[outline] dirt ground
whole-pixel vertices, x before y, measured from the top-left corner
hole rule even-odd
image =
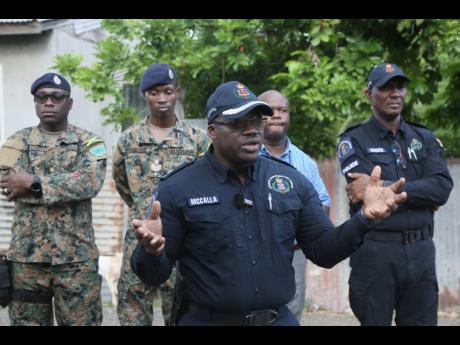
[[[353,315],[346,313],[335,313],[324,311],[309,311],[305,310],[301,322],[301,326],[358,326],[359,324]],[[439,313],[439,326],[460,326],[460,310],[451,310],[453,311]],[[111,305],[106,305],[104,308],[103,326],[120,326],[116,313],[116,309]],[[163,326],[164,324],[160,308],[154,308],[154,326]],[[6,308],[0,308],[0,326],[8,326],[9,324],[8,313]]]

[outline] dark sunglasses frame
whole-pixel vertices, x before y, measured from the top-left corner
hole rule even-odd
[[[34,101],[40,104],[44,104],[46,103],[49,98],[53,104],[59,104],[63,102],[66,99],[70,98],[70,94],[61,94],[54,93],[50,94],[38,94],[34,95]]]
[[[243,131],[247,128],[248,124],[249,123],[255,127],[259,129],[263,127],[266,122],[266,118],[261,116],[262,117],[253,117],[249,119],[239,120],[234,120],[230,122],[226,122],[214,121],[210,124],[213,124],[230,127],[236,131]]]

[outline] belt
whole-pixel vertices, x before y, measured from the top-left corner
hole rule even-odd
[[[188,310],[192,316],[203,321],[209,322],[221,326],[267,326],[271,324],[279,318],[279,313],[278,308],[272,308],[270,309],[253,311],[245,313],[239,313],[221,312],[204,307],[191,302],[188,305]]]
[[[424,228],[416,230],[397,232],[384,231],[374,230],[369,231],[366,236],[367,239],[378,241],[400,242],[405,245],[412,244],[420,240],[424,240],[432,237],[433,235],[431,230],[431,226],[425,226]]]
[[[12,289],[11,299],[15,301],[27,303],[50,304],[52,303],[53,294],[50,292],[36,291],[20,289]]]

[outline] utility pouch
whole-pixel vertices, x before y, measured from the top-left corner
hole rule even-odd
[[[0,305],[3,307],[7,307],[11,300],[11,281],[9,269],[9,264],[5,256],[0,256]]]

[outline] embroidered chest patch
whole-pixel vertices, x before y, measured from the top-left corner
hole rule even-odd
[[[293,188],[293,184],[292,180],[288,177],[283,175],[272,175],[268,180],[268,185],[269,189],[273,190],[282,194],[286,194],[290,192]]]

